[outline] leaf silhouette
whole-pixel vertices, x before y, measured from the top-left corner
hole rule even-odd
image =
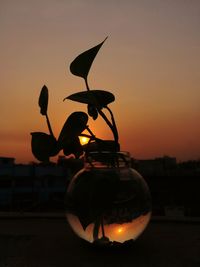
[[[92,120],[96,120],[98,116],[98,112],[95,106],[91,104],[90,105],[89,103],[87,108],[89,116],[90,116],[94,119]]]
[[[79,136],[86,128],[88,120],[88,115],[84,112],[73,112],[67,119],[62,129],[58,139],[59,144],[62,148],[65,145],[70,144],[71,140],[75,139],[74,138]]]
[[[54,156],[59,152],[56,139],[51,135],[41,132],[33,132],[32,134],[31,132],[32,138],[31,144],[32,148],[32,152],[35,157],[40,161],[49,161],[49,157]]]
[[[41,90],[38,103],[40,108],[40,112],[42,115],[46,115],[47,114],[48,102],[48,88],[44,85]]]
[[[63,151],[66,156],[69,156],[70,154],[74,154],[75,158],[79,158],[83,153],[83,148],[80,143],[80,141],[78,137],[76,137],[74,138],[69,140],[69,142],[67,142],[67,141],[63,143]]]
[[[71,73],[82,78],[87,79],[88,74],[92,64],[99,50],[107,38],[107,36],[104,41],[92,48],[82,53],[76,57],[70,65],[70,69]]]
[[[63,99],[69,99],[73,101],[79,102],[81,103],[90,104],[98,108],[102,108],[107,106],[109,104],[115,100],[115,99],[114,95],[110,92],[102,90],[92,90],[88,91],[84,91],[76,93],[73,94]]]

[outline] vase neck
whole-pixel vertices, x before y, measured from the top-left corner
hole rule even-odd
[[[96,168],[114,168],[131,167],[131,161],[130,154],[126,152],[110,152],[104,151],[102,152],[93,152],[89,153],[89,154],[85,160],[86,167],[87,166],[88,166]]]

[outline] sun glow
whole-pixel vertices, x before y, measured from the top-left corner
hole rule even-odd
[[[119,234],[123,232],[123,228],[121,227],[120,226],[117,230],[118,235]]]
[[[80,141],[81,145],[85,145],[89,142],[90,138],[83,136],[79,136]]]

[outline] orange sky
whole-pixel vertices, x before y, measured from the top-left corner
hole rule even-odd
[[[68,101],[62,102],[63,98],[71,94],[86,89],[82,79],[72,75],[69,70],[69,64],[78,54],[99,43],[108,35],[109,37],[104,44],[96,58],[89,75],[90,88],[108,90],[115,94],[117,100],[110,105],[115,115],[120,135],[121,149],[130,151],[134,158],[149,158],[166,155],[175,156],[179,160],[200,159],[200,87],[200,1],[164,0],[141,1],[118,0],[84,1],[70,0],[66,1],[48,0],[33,1],[21,0],[1,0],[0,5],[0,37],[1,41],[0,58],[0,156],[11,156],[16,158],[18,162],[28,162],[34,160],[30,146],[30,131],[47,131],[45,119],[40,115],[37,103],[40,90],[45,83],[48,87],[50,95],[49,108],[49,116],[57,136],[66,118],[72,111],[79,110],[86,111],[86,106]],[[112,135],[101,120],[95,123],[91,121],[91,127],[99,138],[108,138]]]

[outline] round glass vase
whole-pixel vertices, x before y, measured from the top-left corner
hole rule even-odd
[[[70,226],[79,237],[91,243],[103,246],[110,246],[130,243],[138,238],[138,237],[144,230],[148,224],[151,216],[151,198],[149,189],[145,181],[139,173],[130,167],[130,159],[128,154],[120,152],[116,153],[106,152],[92,152],[88,158],[84,168],[74,176],[69,185],[66,196],[66,216]]]

